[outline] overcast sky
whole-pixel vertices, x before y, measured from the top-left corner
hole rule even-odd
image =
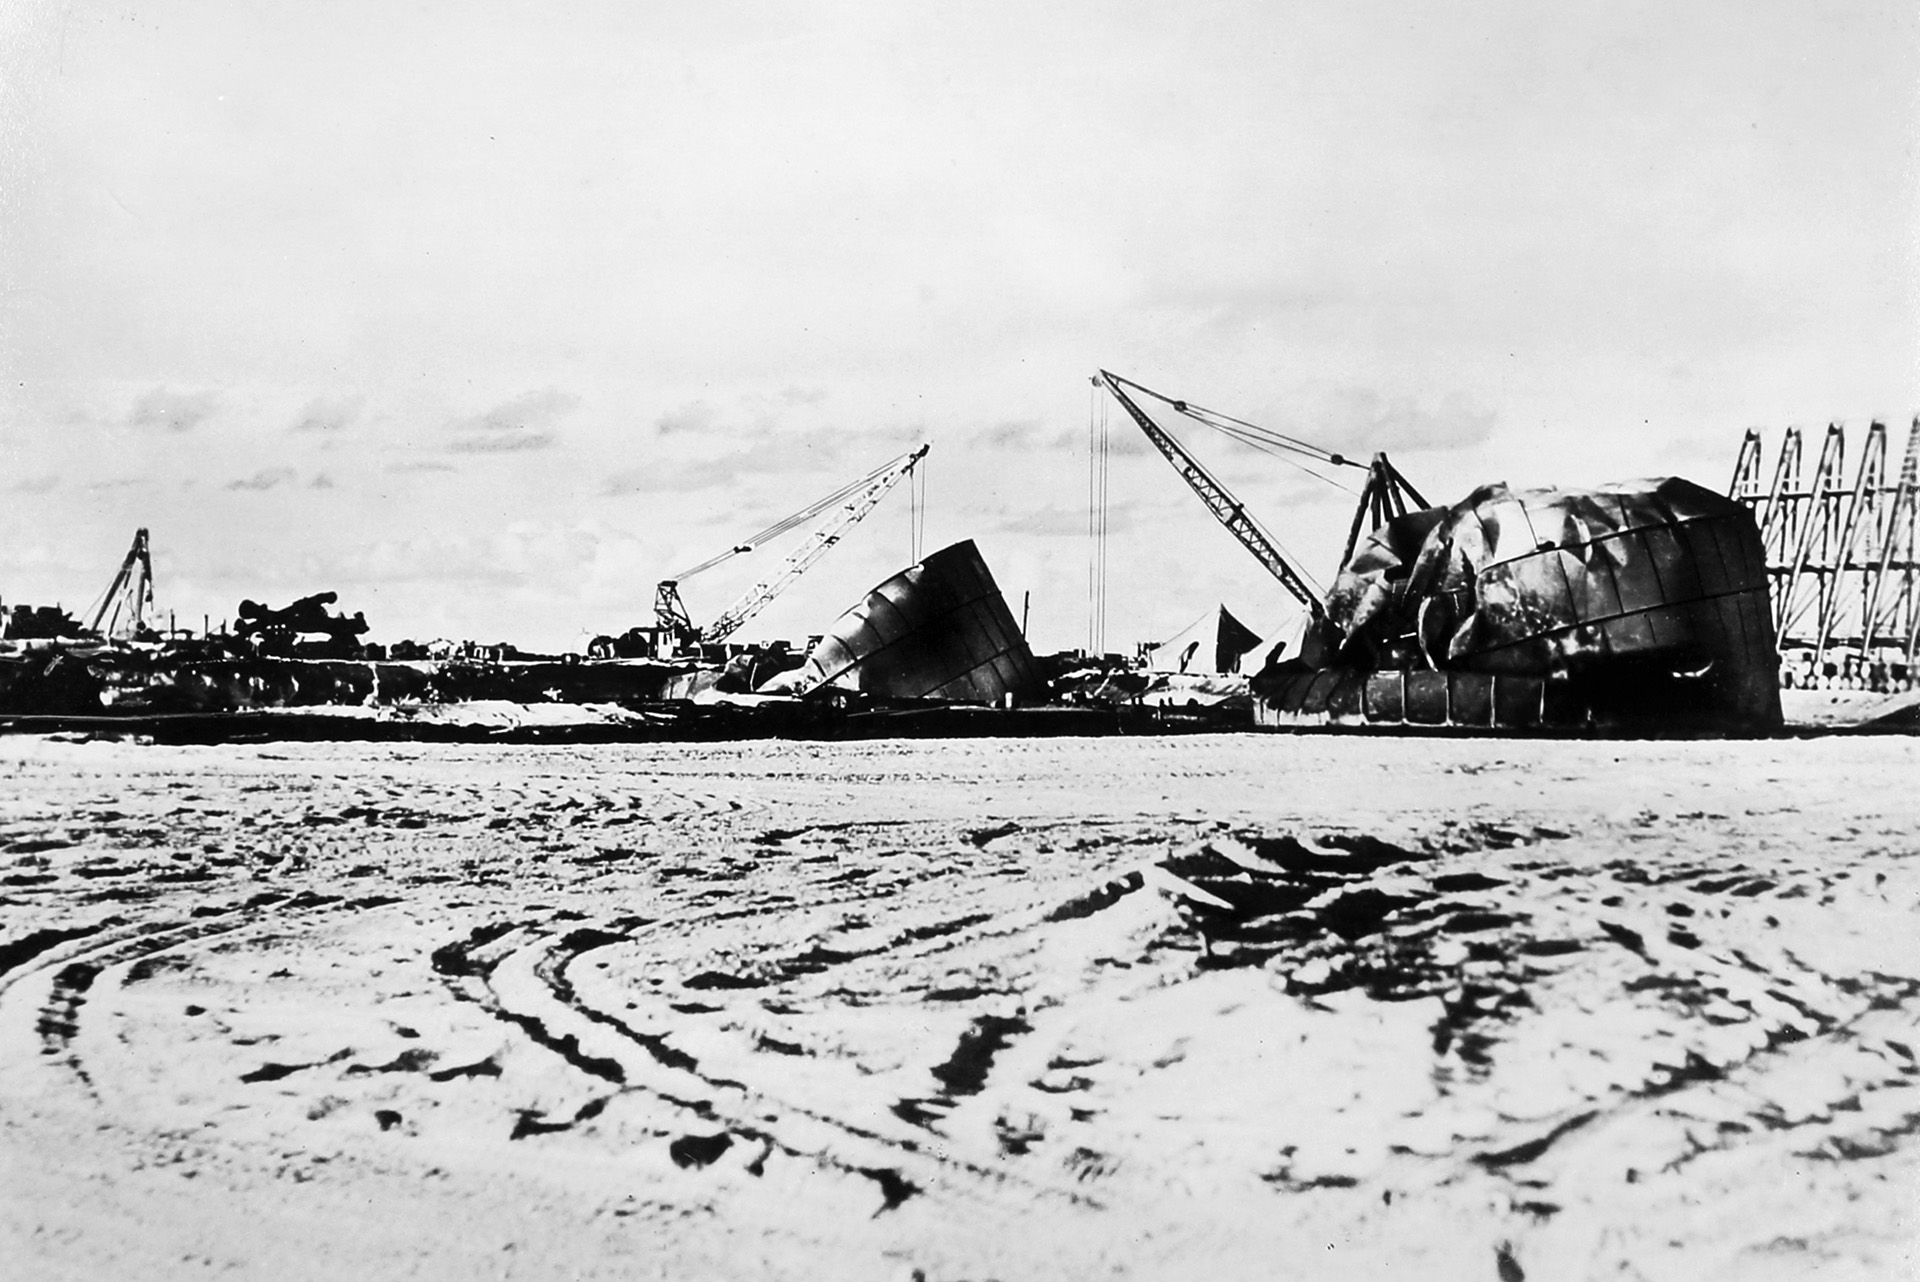
[[[1886,417],[1901,430],[1920,405],[1920,8],[1888,3],[878,3],[14,3],[0,10],[0,600],[83,604],[106,585],[137,525],[151,527],[160,601],[185,621],[330,588],[384,640],[448,635],[560,648],[649,619],[654,580],[718,551],[914,443],[929,441],[927,547],[973,537],[1042,650],[1086,643],[1088,377],[1100,368],[1352,454],[1382,449],[1436,502],[1486,481],[1574,485],[1673,472],[1724,489],[1743,429]],[[1258,629],[1280,624],[1288,600],[1113,410],[1108,552],[1111,648],[1172,633],[1221,600]],[[1190,425],[1182,433],[1324,583],[1345,531],[1351,497]],[[911,555],[905,486],[741,637],[816,632]],[[683,587],[696,621],[716,615],[762,570],[750,556]]]

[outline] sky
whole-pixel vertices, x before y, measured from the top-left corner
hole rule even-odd
[[[1169,636],[1220,602],[1262,632],[1285,623],[1293,603],[1088,380],[1100,369],[1349,455],[1384,450],[1432,502],[1452,502],[1482,482],[1570,486],[1675,474],[1724,490],[1743,431],[1886,419],[1899,435],[1920,406],[1920,8],[1891,3],[1077,3],[456,3],[14,2],[0,19],[0,601],[85,605],[106,586],[138,526],[151,529],[158,606],[184,625],[329,589],[383,641],[446,636],[562,650],[651,619],[653,585],[925,441],[924,508],[905,485],[739,635],[745,639],[813,634],[913,557],[916,519],[927,550],[971,537],[1042,652],[1090,640],[1088,444],[1107,418],[1106,648]],[[1332,578],[1354,496],[1182,420],[1170,424],[1322,585]],[[716,616],[785,553],[772,545],[681,585],[696,622]]]

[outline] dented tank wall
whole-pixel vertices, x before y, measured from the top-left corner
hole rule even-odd
[[[1025,699],[1043,693],[1046,683],[992,576],[971,540],[946,547],[874,588],[863,601],[840,618],[810,654],[801,687],[810,689],[829,684],[886,697],[984,703],[999,702],[1006,694]]]
[[[1588,490],[1511,491],[1504,485],[1485,486],[1454,507],[1411,514],[1380,529],[1352,558],[1329,595],[1328,614],[1340,642],[1334,668],[1354,679],[1276,673],[1266,696],[1270,712],[1390,723],[1549,726],[1575,720],[1590,724],[1660,723],[1666,719],[1742,730],[1780,725],[1774,640],[1763,552],[1753,518],[1741,505],[1685,480],[1670,478]]]

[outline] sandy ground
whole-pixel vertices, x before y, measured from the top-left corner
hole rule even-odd
[[[1879,1278],[1920,1276],[1920,741],[1898,738],[1683,744],[1482,742],[1245,735],[1216,738],[529,748],[320,745],[184,748],[20,738],[0,739],[0,1254],[20,1278],[475,1278]]]

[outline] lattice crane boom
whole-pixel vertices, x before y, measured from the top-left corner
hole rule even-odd
[[[1217,519],[1316,619],[1324,617],[1324,604],[1231,491],[1156,422],[1124,390],[1122,384],[1138,387],[1102,369],[1098,377],[1147,437]]]
[[[926,443],[776,524],[764,533],[657,585],[655,607],[657,625],[677,638],[714,645],[727,639],[774,600],[874,509],[899,481],[910,474],[931,449]],[[704,628],[693,625],[678,592],[679,583],[732,557],[754,550],[762,541],[833,508],[833,516],[807,536],[771,574],[752,587]]]

